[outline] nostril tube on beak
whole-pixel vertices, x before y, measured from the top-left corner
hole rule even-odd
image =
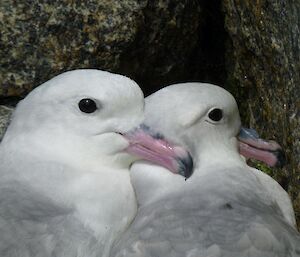
[[[239,148],[240,154],[247,158],[250,158],[262,161],[263,162],[271,167],[283,167],[286,163],[286,158],[284,153],[282,149],[278,143],[272,140],[268,141],[261,139],[257,133],[254,129],[249,129],[242,127],[238,136],[239,144]]]

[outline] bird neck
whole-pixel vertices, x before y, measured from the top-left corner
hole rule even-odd
[[[202,140],[201,144],[198,144],[196,149],[197,155],[194,156],[194,161],[195,165],[198,170],[202,170],[204,172],[209,169],[213,167],[235,168],[236,167],[245,167],[246,164],[244,160],[240,155],[238,151],[238,144],[237,139],[234,137],[228,140],[221,138],[212,138],[209,140]]]
[[[115,240],[119,233],[122,233],[132,221],[136,213],[137,208],[134,191],[131,185],[130,178],[128,172],[115,170],[106,170],[104,174],[94,174],[90,175],[88,174],[74,181],[68,196],[73,203],[76,209],[76,215],[79,220],[94,231],[95,235],[102,244],[106,246],[110,244]]]
[[[70,208],[74,216],[78,221],[91,230],[99,241],[99,244],[104,245],[107,250],[117,236],[126,229],[136,214],[136,203],[134,191],[131,185],[128,168],[116,168],[103,165],[99,162],[91,163],[87,160],[83,161],[74,159],[71,163],[67,162],[65,158],[58,154],[45,152],[40,148],[39,155],[35,155],[30,149],[32,147],[37,147],[37,145],[27,145],[26,151],[11,152],[9,144],[2,148],[5,157],[8,174],[0,178],[8,180],[17,180],[21,183],[29,187],[40,195],[46,196],[52,204],[66,208]],[[11,163],[13,159],[15,164],[23,168],[21,169],[14,169],[10,167]],[[20,149],[25,149],[19,145]],[[47,159],[43,158],[47,154]]]

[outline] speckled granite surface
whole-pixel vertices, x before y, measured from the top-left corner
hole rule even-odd
[[[231,64],[228,65],[229,76],[228,83],[239,99],[242,110],[252,127],[256,128],[265,137],[277,139],[286,151],[288,163],[284,170],[278,170],[272,174],[288,190],[293,200],[299,225],[300,227],[300,19],[300,1],[292,1],[269,0],[263,1],[244,1],[224,0],[224,9],[226,17],[225,26],[229,34],[230,42],[227,52]]]
[[[13,111],[13,108],[8,107],[0,105],[0,141],[1,141],[5,132],[7,126],[9,122],[11,115]]]
[[[119,66],[120,54],[134,40],[138,26],[142,19],[140,10],[137,1],[124,0],[116,1],[107,1],[89,0],[87,5],[85,1],[54,1],[48,0],[38,1],[27,0],[14,2],[3,0],[0,4],[0,25],[1,29],[0,48],[0,78],[1,84],[0,95],[18,95],[26,93],[32,86],[36,86],[64,70],[68,70],[83,67],[95,67],[113,70]]]
[[[184,71],[179,71],[186,66],[188,61],[186,57],[190,55],[195,47],[198,39],[197,31],[200,20],[199,6],[198,1],[164,0],[147,1],[143,0],[121,0],[117,1],[105,0],[74,1],[28,0],[19,1],[1,0],[0,5],[0,26],[1,30],[0,45],[0,96],[7,96],[24,95],[34,87],[64,71],[79,68],[95,68],[115,71],[144,81],[150,78],[152,84],[165,76],[171,77],[175,74],[183,75]],[[176,69],[172,76],[168,75],[172,69]]]

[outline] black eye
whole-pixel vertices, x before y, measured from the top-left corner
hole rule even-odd
[[[85,99],[81,99],[78,104],[80,110],[85,113],[92,113],[96,111],[97,110],[97,106],[94,100],[87,98],[83,98]]]
[[[211,110],[208,115],[209,118],[214,121],[220,121],[222,119],[223,115],[223,113],[221,109],[217,108],[216,108],[212,110]]]

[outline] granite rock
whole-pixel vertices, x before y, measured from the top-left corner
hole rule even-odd
[[[225,27],[228,33],[227,58],[228,79],[227,86],[232,89],[239,101],[244,120],[248,121],[251,126],[255,128],[265,137],[278,140],[285,150],[287,155],[287,164],[285,168],[276,170],[273,174],[289,193],[293,201],[299,226],[300,216],[300,117],[300,20],[300,1],[267,0],[263,1],[245,1],[223,0],[223,7],[225,18]]]
[[[198,38],[198,28],[201,21],[199,4],[197,0],[156,0],[152,1],[140,0],[128,0],[112,1],[108,0],[72,1],[29,0],[17,1],[2,0],[0,4],[0,25],[1,29],[0,38],[0,97],[24,96],[34,87],[64,71],[81,68],[97,68],[125,74],[137,80],[143,84],[155,84],[159,79],[176,77],[180,78],[184,77],[190,54],[195,50]]]
[[[6,106],[0,105],[0,142],[2,139],[8,124],[10,120],[11,115],[13,111],[13,109],[12,107],[8,107]]]
[[[83,1],[66,1],[35,0],[13,1],[5,0],[0,2],[0,25],[1,29],[0,46],[0,78],[1,84],[0,95],[7,96],[24,95],[33,87],[38,85],[61,72],[67,70],[86,67],[100,67],[104,69],[116,69],[119,65],[121,52],[134,40],[138,26],[142,19],[140,7],[136,1],[125,0],[115,1],[102,1],[92,0],[87,3]]]

